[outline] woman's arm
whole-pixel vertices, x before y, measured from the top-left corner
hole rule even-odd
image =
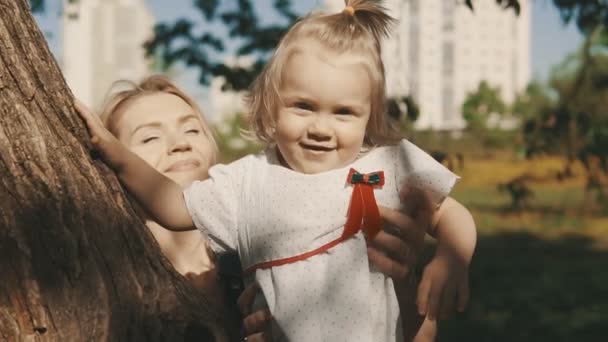
[[[76,100],[75,105],[78,112],[85,122],[92,137],[91,141],[95,149],[101,153],[105,162],[114,170],[124,186],[128,189],[151,216],[153,220],[170,230],[181,231],[194,229],[194,225],[183,198],[182,189],[179,185],[159,172],[138,156],[129,150],[104,127],[100,119],[89,111],[84,105]]]

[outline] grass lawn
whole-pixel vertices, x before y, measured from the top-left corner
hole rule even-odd
[[[591,210],[584,205],[584,179],[579,176],[560,182],[551,176],[562,168],[561,160],[549,158],[533,161],[506,160],[466,160],[464,170],[456,170],[463,178],[452,195],[472,211],[478,226],[479,237],[477,249],[471,268],[471,299],[467,312],[441,324],[439,341],[606,341],[608,337],[608,233],[608,213],[607,208]],[[498,185],[523,173],[532,175],[539,179],[529,184],[534,194],[525,210],[520,212],[511,211],[509,194],[498,191]],[[582,170],[575,168],[575,175],[582,175]]]

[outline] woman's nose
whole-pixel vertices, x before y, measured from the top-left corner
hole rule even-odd
[[[188,151],[192,148],[190,143],[186,137],[181,135],[176,136],[172,137],[169,139],[169,143],[168,150],[169,154],[177,152],[181,152]]]

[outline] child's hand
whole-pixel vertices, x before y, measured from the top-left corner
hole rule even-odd
[[[120,167],[120,150],[124,148],[114,135],[107,130],[98,116],[94,114],[81,102],[77,99],[74,99],[74,106],[80,116],[85,122],[91,136],[91,142],[95,150],[101,153],[102,157],[109,166],[116,170]]]
[[[422,279],[418,288],[417,304],[419,314],[426,315],[431,320],[449,318],[456,308],[459,312],[463,312],[467,304],[469,297],[468,272],[468,262],[462,260],[458,257],[443,253],[436,255],[426,267],[423,273]]]

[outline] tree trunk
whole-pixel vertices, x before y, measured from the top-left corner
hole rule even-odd
[[[157,244],[147,229],[138,218],[112,172],[99,161],[91,158],[88,147],[89,138],[72,105],[72,97],[40,31],[33,20],[26,0],[0,0],[0,330],[0,341],[181,341],[189,338],[226,340],[221,317],[207,299],[195,290],[178,274],[161,254]]]

